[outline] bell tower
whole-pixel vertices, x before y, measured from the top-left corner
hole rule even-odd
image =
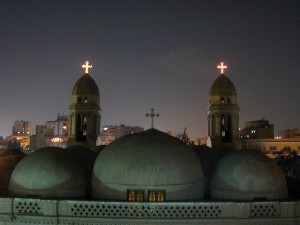
[[[83,145],[92,148],[96,146],[96,142],[98,137],[100,133],[100,121],[101,117],[100,110],[101,112],[100,101],[100,94],[99,89],[96,83],[93,78],[89,74],[89,69],[93,67],[87,60],[86,63],[81,67],[85,69],[85,72],[83,76],[81,76],[75,84],[72,91],[72,102],[70,106],[70,128],[69,132],[70,136],[68,142],[68,146],[75,145]]]
[[[238,148],[239,142],[239,107],[237,103],[237,99],[238,95],[234,85],[229,78],[225,75],[224,70],[228,68],[222,61],[221,64],[216,67],[221,70],[221,74],[214,82],[210,90],[209,96],[208,115],[208,135],[211,139],[213,148],[223,147]]]

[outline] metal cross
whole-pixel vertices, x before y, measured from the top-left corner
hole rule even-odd
[[[92,65],[89,64],[89,61],[86,61],[85,64],[82,65],[82,68],[85,68],[85,73],[88,74],[89,67],[90,68],[92,68]]]
[[[154,108],[151,108],[151,113],[147,113],[146,115],[147,117],[151,117],[151,127],[153,130],[154,126],[154,117],[158,117],[161,116],[157,113],[154,113]]]
[[[224,74],[224,69],[227,69],[227,66],[222,62],[221,61],[221,65],[217,65],[217,68],[221,70],[221,74]]]

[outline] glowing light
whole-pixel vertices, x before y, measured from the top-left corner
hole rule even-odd
[[[92,65],[89,64],[89,61],[86,61],[85,64],[81,65],[83,66],[81,67],[85,69],[85,73],[88,74],[89,67],[90,68],[92,68]]]
[[[217,68],[221,70],[221,74],[224,74],[224,69],[227,69],[227,67],[222,61],[220,65],[217,65]]]

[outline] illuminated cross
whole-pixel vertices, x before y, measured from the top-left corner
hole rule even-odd
[[[221,70],[221,74],[224,74],[224,69],[227,69],[227,67],[222,61],[221,64],[216,67]]]
[[[82,68],[85,68],[85,73],[88,74],[89,67],[90,68],[92,68],[92,65],[89,64],[89,61],[86,61],[85,64],[82,65]]]
[[[151,108],[151,113],[147,113],[146,115],[147,117],[151,117],[151,127],[153,130],[154,126],[154,117],[158,117],[161,116],[157,113],[154,113],[154,108]]]

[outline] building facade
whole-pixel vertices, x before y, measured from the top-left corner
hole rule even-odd
[[[52,128],[54,133],[54,136],[68,136],[69,132],[69,119],[67,115],[62,115],[58,114],[57,117],[58,118],[54,121],[47,121],[45,124],[47,128]]]
[[[144,131],[144,128],[136,126],[127,126],[123,124],[119,125],[107,125],[103,127],[103,130],[100,135],[102,145],[107,145],[113,141],[125,135],[129,134],[136,133]]]
[[[264,119],[259,120],[251,121],[245,123],[245,128],[241,130],[240,135],[241,135],[241,139],[270,139],[274,138],[274,125],[269,123],[269,121]]]

